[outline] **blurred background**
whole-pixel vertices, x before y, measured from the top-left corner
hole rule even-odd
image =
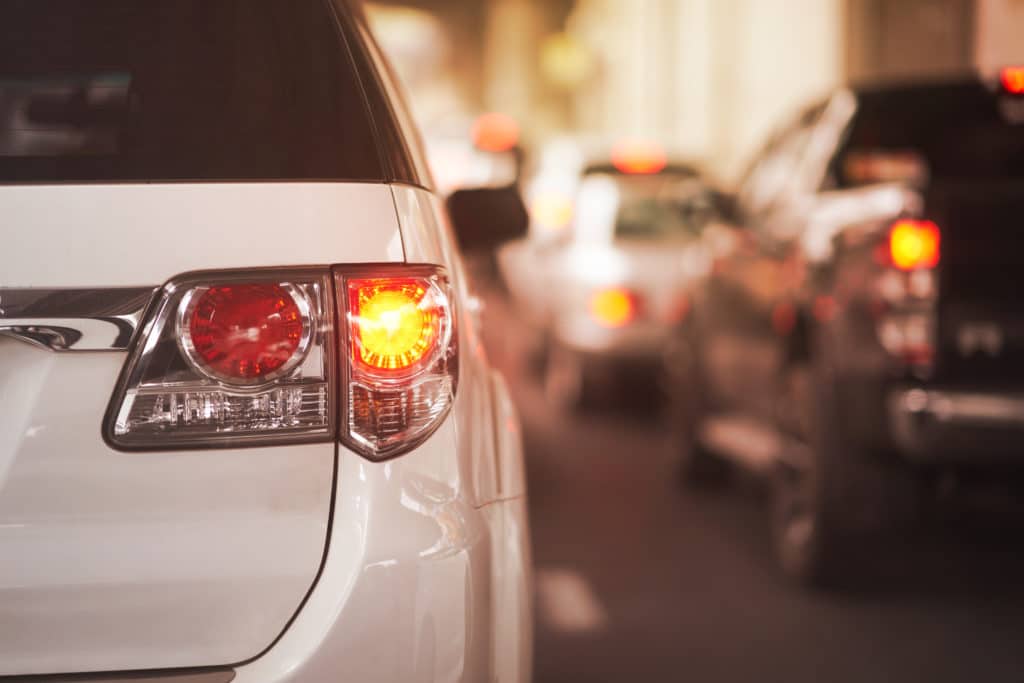
[[[984,83],[986,135],[970,137],[970,157],[1000,159],[967,179],[983,192],[1021,178],[1020,96],[1024,86],[1024,11],[1023,0],[400,0],[367,3],[367,15],[411,102],[437,183],[445,191],[517,183],[531,218],[529,236],[493,252],[470,253],[489,354],[508,379],[521,412],[529,473],[537,589],[536,678],[540,681],[698,680],[982,680],[1020,677],[1024,611],[1019,494],[989,487],[961,506],[957,495],[967,478],[955,458],[916,457],[912,469],[933,513],[912,528],[889,525],[885,544],[851,554],[859,581],[838,591],[810,587],[807,553],[821,550],[801,526],[800,484],[765,484],[764,472],[808,444],[724,413],[703,434],[750,467],[730,469],[728,487],[716,481],[724,463],[693,455],[694,407],[718,366],[736,405],[763,405],[779,422],[802,434],[800,408],[814,399],[779,399],[805,391],[813,362],[805,327],[856,318],[860,301],[873,320],[840,333],[839,345],[870,337],[862,364],[884,363],[884,386],[843,417],[855,441],[895,413],[954,425],[961,411],[972,427],[1005,418],[1024,423],[1021,403],[970,403],[932,390],[955,380],[941,357],[947,327],[965,359],[978,348],[996,357],[1016,339],[1004,317],[1019,307],[1017,280],[956,300],[971,314],[954,325],[945,300],[953,275],[935,274],[941,232],[944,265],[952,245],[990,240],[989,250],[1019,250],[1019,236],[980,230],[975,238],[954,235],[951,209],[936,219],[935,188],[965,174],[943,172],[937,145],[982,118],[928,104],[959,98],[935,83]],[[737,282],[765,303],[764,328],[801,341],[782,345],[786,363],[746,332],[715,337],[686,330],[702,300],[737,301]],[[835,264],[837,226],[884,224],[888,261],[857,270]],[[844,146],[840,162],[824,162],[811,193],[798,189],[819,147]],[[1015,226],[1023,195],[1016,186],[984,210]],[[753,382],[769,366],[789,370],[778,393]],[[1020,267],[964,247],[976,266],[1010,272]],[[771,215],[752,239],[735,227],[756,213]],[[912,132],[935,117],[947,126],[919,144]],[[1002,388],[1021,366],[984,368]],[[825,231],[792,227],[796,215],[812,214]],[[710,289],[694,283],[722,277],[731,261],[733,281]],[[900,401],[886,418],[870,417],[889,399]],[[1001,432],[1002,447],[1023,442],[1013,430]],[[840,285],[824,291],[815,281],[818,272]],[[807,195],[818,212],[798,210]],[[772,150],[799,146],[799,155]]]

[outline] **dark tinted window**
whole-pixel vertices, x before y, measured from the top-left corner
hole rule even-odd
[[[837,176],[844,187],[876,180],[930,178],[935,181],[1016,178],[1024,177],[1024,127],[1021,123],[1022,103],[991,92],[979,83],[969,83],[875,92],[863,94],[847,140],[838,158]]]
[[[381,181],[385,178],[362,91],[328,0],[0,0],[0,182],[119,180],[340,179]]]

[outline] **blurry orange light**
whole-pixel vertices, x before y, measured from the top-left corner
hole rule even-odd
[[[613,148],[611,156],[612,163],[616,169],[625,174],[657,174],[667,166],[667,156],[664,150],[656,143],[634,140],[621,142]]]
[[[411,367],[423,359],[437,344],[440,327],[438,306],[432,301],[428,283],[415,279],[372,279],[349,281],[350,312],[354,335],[353,356],[365,365],[378,370],[401,370]]]
[[[510,151],[519,143],[520,129],[516,120],[509,116],[498,112],[492,112],[481,115],[473,125],[471,134],[474,145],[480,150],[494,153]]]
[[[593,319],[604,327],[617,328],[628,324],[635,318],[637,311],[637,302],[635,296],[627,290],[615,288],[598,291],[592,297],[590,303],[590,312]]]
[[[911,270],[919,268],[932,268],[938,265],[940,236],[939,228],[934,222],[918,220],[899,220],[892,226],[889,239],[890,255],[895,266],[902,270]]]
[[[1020,95],[1024,94],[1024,66],[1004,68],[1001,72],[1000,79],[1003,88],[1009,93]]]

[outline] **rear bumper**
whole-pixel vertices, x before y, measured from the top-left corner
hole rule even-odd
[[[889,392],[887,403],[890,432],[897,447],[908,459],[922,463],[979,465],[1002,463],[1019,463],[1024,467],[1024,393],[930,389],[915,387],[900,387]]]
[[[595,357],[602,356],[627,360],[660,360],[665,347],[671,337],[671,331],[668,326],[650,322],[637,322],[617,328],[608,328],[598,325],[586,317],[581,316],[562,321],[554,326],[553,336],[556,342],[567,350],[583,355]]]
[[[236,666],[234,683],[316,683],[336,681],[432,683],[436,681],[470,682],[490,680],[528,681],[532,633],[527,515],[524,497],[498,501],[477,507],[454,495],[454,489],[438,476],[431,453],[414,452],[390,463],[372,464],[342,450],[339,454],[338,488],[329,550],[320,579],[294,621],[278,641],[256,660]]]

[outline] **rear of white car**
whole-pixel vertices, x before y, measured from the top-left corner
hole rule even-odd
[[[172,681],[528,681],[530,652],[529,563],[521,452],[513,408],[480,348],[457,251],[400,106],[358,13],[339,0],[0,0],[0,682],[40,675],[83,674],[86,681],[120,680],[124,673]]]

